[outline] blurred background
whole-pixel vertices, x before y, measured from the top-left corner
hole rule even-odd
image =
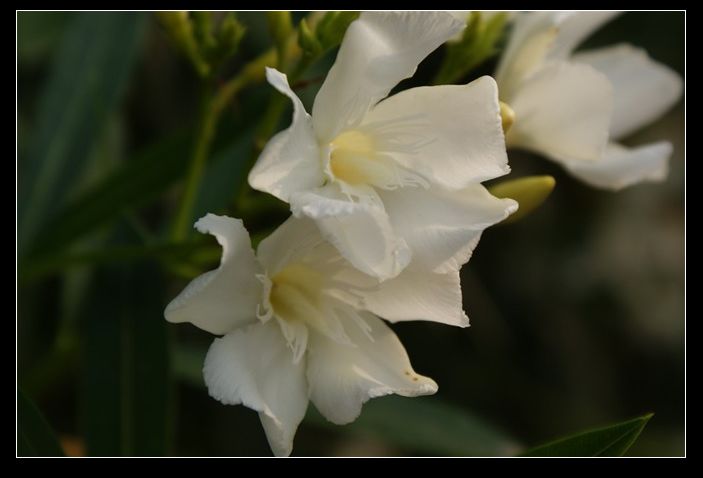
[[[19,12],[17,21],[18,127],[18,261],[17,364],[19,388],[38,406],[70,455],[270,456],[270,452],[256,413],[241,406],[224,406],[208,396],[199,371],[212,336],[188,324],[166,324],[162,310],[192,277],[216,266],[220,253],[213,239],[193,234],[176,243],[168,237],[183,191],[199,109],[200,81],[152,14],[142,13]],[[684,107],[682,101],[662,118],[625,141],[631,145],[666,139],[674,144],[670,175],[665,183],[639,185],[617,193],[592,189],[570,178],[552,163],[532,155],[510,152],[512,175],[552,174],[558,185],[543,207],[520,222],[488,229],[469,264],[462,270],[464,306],[472,322],[467,330],[422,322],[394,325],[418,372],[433,377],[441,387],[435,396],[416,399],[390,397],[369,401],[357,423],[342,428],[326,423],[312,408],[297,433],[293,455],[505,455],[569,433],[650,413],[656,413],[628,455],[682,455],[684,451]],[[223,112],[189,222],[209,211],[243,218],[256,241],[288,217],[286,205],[249,190],[245,177],[255,158],[273,89],[261,83],[238,94]],[[646,48],[651,56],[684,75],[684,12],[631,12],[618,17],[589,39],[584,48],[627,42]],[[246,12],[237,15],[247,30],[237,53],[223,68],[222,79],[273,45],[262,13]],[[334,57],[333,51],[310,67],[296,87],[308,109]],[[428,83],[443,58],[440,47],[400,89]],[[493,72],[495,59],[474,70],[468,79]],[[285,109],[274,132],[288,125],[290,112]]]

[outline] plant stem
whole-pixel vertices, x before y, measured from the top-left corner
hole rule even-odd
[[[264,67],[275,60],[275,50],[269,50],[245,66],[240,73],[226,83],[216,93],[211,82],[205,81],[203,85],[203,94],[194,150],[186,180],[186,185],[182,201],[172,229],[171,238],[177,242],[182,241],[187,237],[192,219],[193,210],[205,167],[217,129],[217,124],[222,113],[233,97],[243,88],[252,83],[262,81],[264,77]]]

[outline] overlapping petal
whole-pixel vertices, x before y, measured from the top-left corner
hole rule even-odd
[[[514,111],[517,119],[514,126],[508,133],[506,139],[509,146],[519,147],[540,153],[556,161],[571,160],[594,161],[600,159],[608,140],[609,126],[613,108],[613,89],[606,76],[587,65],[558,62],[541,69],[527,80],[510,100],[510,105]]]
[[[441,273],[459,269],[468,260],[481,232],[488,227],[501,221],[517,209],[517,203],[510,199],[500,199],[493,196],[481,184],[474,184],[460,191],[449,191],[438,189],[405,188],[394,191],[385,191],[380,194],[388,212],[393,227],[406,241],[413,253],[413,262],[427,270]]]
[[[575,54],[572,61],[589,65],[607,76],[614,89],[614,113],[610,128],[611,139],[619,139],[647,125],[661,116],[676,103],[681,95],[683,85],[680,76],[668,67],[651,59],[644,50],[624,43],[606,48]]]
[[[319,189],[294,195],[291,199],[291,208],[295,216],[304,216],[314,219],[323,237],[337,248],[342,255],[356,267],[366,273],[384,279],[396,276],[410,262],[411,254],[404,240],[396,236],[391,226],[388,216],[380,203],[364,201],[353,202],[332,184]]]

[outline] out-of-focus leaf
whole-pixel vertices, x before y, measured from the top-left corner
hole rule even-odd
[[[143,262],[136,264],[97,268],[83,317],[83,362],[81,397],[82,426],[88,454],[92,456],[147,455],[165,455],[168,451],[171,395],[169,353],[166,324],[163,315],[164,298],[162,286],[164,282],[158,264]],[[123,242],[126,233],[119,231],[118,243]]]
[[[193,211],[192,223],[209,212],[221,211],[238,195],[246,184],[248,171],[251,166],[248,161],[251,154],[251,145],[253,138],[253,129],[249,129],[240,133],[239,137],[231,145],[216,153],[206,167]]]
[[[365,404],[359,418],[351,424],[344,426],[344,433],[355,433],[373,436],[398,447],[425,455],[452,456],[500,456],[513,455],[520,449],[516,442],[501,431],[464,409],[442,402],[435,397],[410,398],[397,396],[389,396],[371,400]],[[306,416],[306,422],[313,424],[332,427],[336,426],[325,420],[311,405]]]
[[[190,138],[184,135],[176,135],[153,145],[137,156],[117,169],[111,174],[70,203],[52,218],[41,231],[37,238],[36,246],[32,251],[32,255],[44,255],[48,252],[59,250],[82,235],[114,220],[127,210],[140,206],[157,197],[181,175],[186,168],[189,154]]]
[[[187,168],[192,139],[184,134],[176,134],[149,147],[74,200],[48,222],[39,235],[31,255],[41,258],[55,251],[60,250],[73,241],[99,227],[114,221],[126,211],[142,206],[157,198],[182,175]],[[221,210],[241,189],[246,183],[246,175],[250,166],[248,162],[252,138],[252,130],[244,130],[233,143],[218,150],[208,162],[194,210],[193,221],[206,213]]]
[[[535,457],[592,457],[605,456],[610,457],[623,456],[636,440],[650,419],[654,414],[648,414],[637,418],[609,426],[584,432],[551,442],[526,451],[520,456]]]
[[[35,405],[23,392],[18,390],[17,396],[18,448],[17,452],[18,456],[64,456],[64,453],[53,431],[45,419],[40,411]]]
[[[19,64],[34,64],[44,60],[46,56],[52,52],[60,38],[70,18],[71,14],[67,12],[54,12],[25,11],[17,13],[17,55]]]
[[[20,163],[18,210],[18,247],[21,256],[28,250],[43,222],[57,210],[73,182],[83,170],[91,148],[98,137],[107,116],[117,105],[132,67],[144,28],[144,15],[139,13],[106,13],[85,12],[76,15],[68,29],[59,49],[37,111],[38,121],[26,159]]]
[[[447,42],[443,62],[433,81],[436,84],[454,83],[466,75],[472,70],[494,55],[498,52],[497,46],[502,36],[507,20],[507,16],[505,12],[490,15],[476,11],[472,11],[469,16],[467,26],[463,33],[461,38],[456,41]]]
[[[194,253],[200,256],[206,253],[208,257],[219,256],[219,248],[202,244],[200,240],[183,243],[162,243],[126,245],[101,246],[88,251],[54,255],[26,263],[20,272],[19,280],[22,284],[30,282],[46,276],[75,266],[114,263],[123,263],[151,258],[157,258],[167,260],[191,260]]]

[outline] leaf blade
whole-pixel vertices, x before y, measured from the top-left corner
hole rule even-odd
[[[579,457],[590,456],[606,456],[610,457],[623,456],[637,439],[646,425],[653,415],[652,413],[612,425],[595,429],[572,435],[541,445],[526,451],[520,456],[531,457],[558,457],[575,456]]]
[[[21,164],[18,206],[18,245],[21,256],[29,248],[42,224],[59,207],[73,183],[83,170],[89,153],[109,114],[118,103],[129,75],[144,28],[144,15],[132,13],[85,13],[76,14],[60,46],[56,59],[38,107],[38,122],[25,163]]]
[[[19,456],[65,456],[62,448],[53,431],[41,412],[31,400],[19,389],[17,393],[18,448],[17,452]]]

